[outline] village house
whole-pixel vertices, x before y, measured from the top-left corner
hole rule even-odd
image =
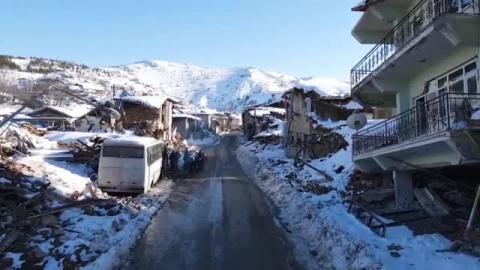
[[[81,117],[74,121],[75,131],[82,132],[108,132],[116,129],[117,121],[109,113],[108,109],[106,110],[104,106],[97,106],[91,110]]]
[[[129,129],[134,130],[139,135],[145,135],[169,141],[172,139],[172,109],[174,104],[179,102],[171,98],[159,96],[126,96],[115,98],[118,110],[121,114],[120,120],[124,129]]]
[[[54,126],[69,127],[73,122],[87,113],[89,108],[87,106],[83,107],[79,107],[74,109],[69,109],[64,107],[54,106],[47,106],[34,110],[26,114],[29,118],[24,120],[34,124],[38,124],[46,126]]]
[[[361,43],[376,45],[351,70],[352,97],[364,106],[395,108],[397,115],[386,121],[358,132],[353,138],[353,158],[356,166],[365,172],[378,172],[392,178],[397,206],[409,206],[414,199],[415,175],[428,169],[430,180],[439,177],[431,176],[436,174],[446,178],[454,179],[463,178],[464,184],[473,187],[478,175],[478,163],[480,159],[480,125],[478,124],[480,103],[479,85],[480,23],[479,0],[438,0],[386,1],[370,0],[353,7],[354,11],[364,12],[352,31],[352,35]]]
[[[330,134],[331,129],[325,128],[321,121],[338,121],[345,120],[355,111],[359,112],[364,111],[363,107],[355,102],[349,97],[326,97],[311,89],[294,88],[288,91],[284,95],[284,102],[286,109],[286,118],[284,126],[283,139],[287,156],[291,157],[314,158],[320,158],[332,152],[332,149],[338,149],[344,147],[346,142],[341,138],[326,138],[325,135]],[[372,117],[374,113],[370,110],[365,111]]]
[[[238,114],[230,113],[227,114],[228,118],[228,122],[227,129],[230,131],[240,131],[242,127],[242,116]]]
[[[277,107],[268,107],[264,106],[265,104],[258,105],[246,108],[242,114],[242,120],[243,133],[248,139],[252,139],[255,136],[268,129],[270,125],[274,123],[275,119],[284,120],[285,118],[285,109]]]
[[[194,139],[199,139],[203,138],[204,134],[203,130],[205,127],[205,122],[203,122],[201,118],[192,115],[186,114],[173,114],[172,118],[172,128],[173,132],[177,132],[182,138],[187,139],[193,138]]]
[[[194,113],[190,114],[201,119],[209,129],[211,129],[214,133],[218,134],[221,132],[226,130],[228,126],[228,116],[222,113],[214,112],[201,112],[199,113]]]

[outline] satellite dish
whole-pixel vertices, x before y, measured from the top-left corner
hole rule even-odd
[[[362,128],[367,124],[367,120],[366,116],[362,113],[354,113],[347,118],[347,124],[349,128],[357,130],[357,131]]]

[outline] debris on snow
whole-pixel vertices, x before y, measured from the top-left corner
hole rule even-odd
[[[349,213],[345,201],[352,194],[351,179],[356,171],[352,161],[351,150],[352,144],[351,137],[355,131],[349,129],[340,122],[322,122],[323,126],[336,129],[335,131],[343,136],[348,143],[347,147],[331,154],[324,158],[308,161],[309,164],[333,177],[333,181],[329,181],[326,176],[309,167],[295,167],[293,159],[287,158],[281,144],[267,144],[257,141],[244,142],[236,151],[245,172],[251,176],[280,209],[279,218],[283,227],[290,231],[291,240],[299,246],[306,243],[309,251],[308,258],[300,248],[295,250],[299,258],[315,269],[320,265],[325,268],[342,269],[450,269],[455,268],[480,269],[479,259],[455,252],[439,252],[443,249],[450,249],[452,242],[439,234],[415,235],[407,227],[400,225],[389,227],[384,238],[374,232],[353,214]],[[378,200],[389,197],[390,191],[385,190],[385,194],[378,194]],[[469,250],[474,250],[474,245],[466,243],[462,247],[472,246]],[[381,219],[386,223],[391,222],[386,219]],[[373,121],[368,121],[371,126]]]

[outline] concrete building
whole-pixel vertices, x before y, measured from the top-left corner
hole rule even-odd
[[[475,112],[480,106],[479,85],[480,21],[479,0],[368,0],[353,8],[353,11],[364,12],[351,33],[361,44],[375,44],[374,48],[351,69],[352,96],[364,106],[395,108],[397,115],[382,123],[359,132],[353,138],[353,154],[355,164],[362,170],[368,172],[381,172],[393,176],[397,204],[410,203],[413,199],[412,173],[423,168],[436,169],[478,163],[480,156],[480,127],[475,120]]]

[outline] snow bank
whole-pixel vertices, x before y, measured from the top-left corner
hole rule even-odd
[[[347,211],[346,207],[342,202],[350,176],[354,169],[351,153],[353,131],[344,126],[344,122],[325,122],[324,124],[336,129],[338,133],[342,134],[350,145],[345,150],[341,150],[327,158],[314,160],[310,164],[333,176],[334,180],[330,182],[311,168],[295,169],[292,160],[287,158],[281,145],[266,145],[251,142],[241,145],[236,151],[245,172],[251,176],[280,209],[280,218],[282,226],[292,232],[291,237],[292,242],[307,245],[317,265],[309,263],[310,269],[445,269],[480,269],[479,259],[462,254],[438,252],[436,250],[448,248],[451,243],[439,234],[416,236],[407,228],[403,226],[388,228],[386,238],[379,237]],[[312,193],[302,191],[302,186],[309,182],[314,182],[326,187],[325,194],[316,195]],[[393,257],[388,247],[393,244],[400,245],[402,249],[397,251],[401,257]],[[297,255],[303,256],[301,250],[296,249]],[[342,171],[336,170],[341,166],[345,166]]]

